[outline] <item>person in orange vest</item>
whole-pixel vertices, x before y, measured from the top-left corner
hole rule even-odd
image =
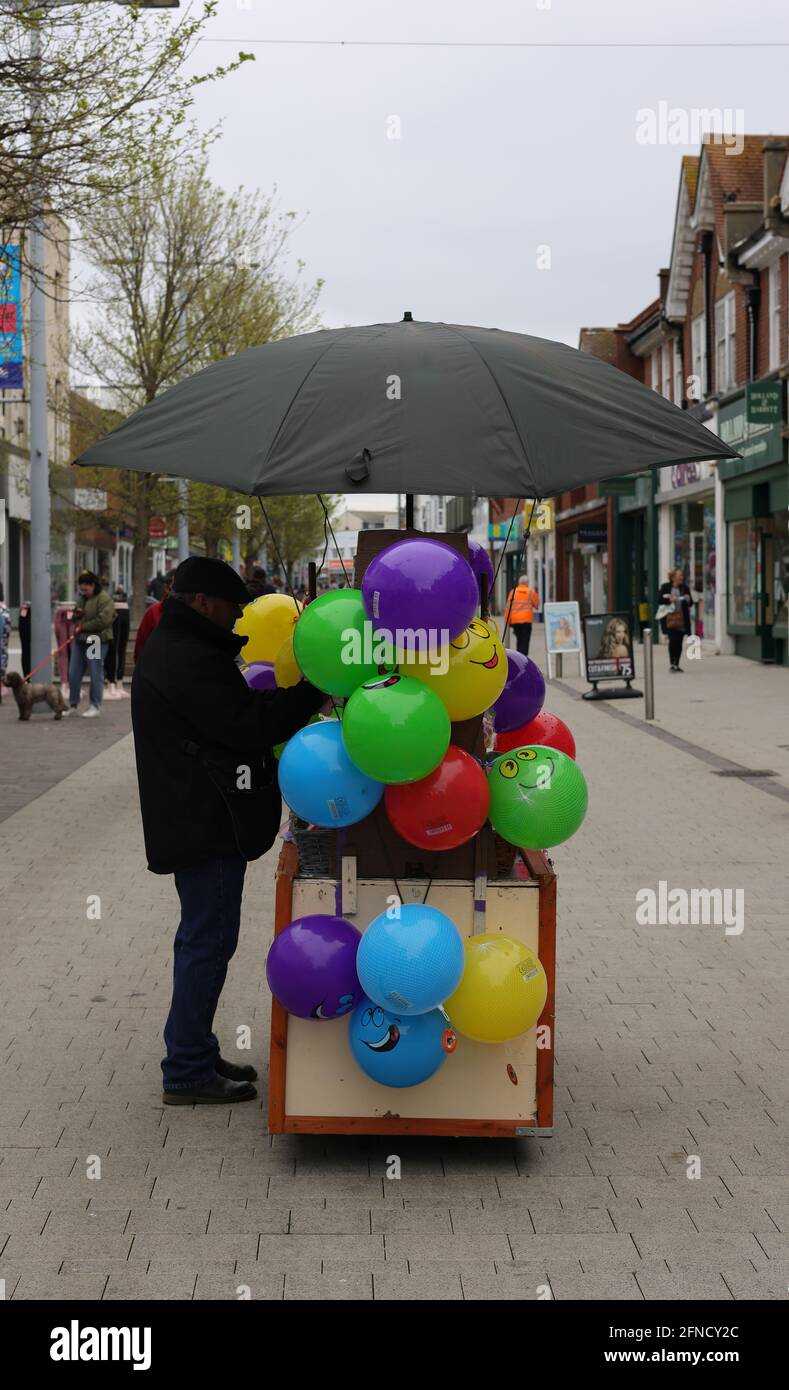
[[[522,574],[519,578],[516,588],[510,591],[505,607],[505,619],[513,628],[515,634],[517,649],[524,655],[528,655],[531,638],[534,612],[539,609],[540,603],[538,592],[529,584],[528,575]]]

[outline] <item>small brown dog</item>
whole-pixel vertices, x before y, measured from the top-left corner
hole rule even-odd
[[[19,718],[23,721],[29,720],[35,703],[44,701],[54,712],[54,719],[60,720],[66,707],[65,702],[58,687],[54,684],[32,683],[25,681],[17,671],[5,674],[4,682],[13,692],[19,711]]]

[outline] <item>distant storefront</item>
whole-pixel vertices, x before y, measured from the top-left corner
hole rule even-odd
[[[728,572],[727,632],[733,637],[736,653],[756,660],[789,664],[787,633],[787,594],[789,590],[789,530],[788,526],[789,484],[785,431],[786,413],[786,381],[764,381],[753,384],[735,400],[719,407],[720,436],[743,455],[740,459],[720,461],[718,469],[724,490],[724,515],[727,532]]]
[[[607,611],[609,594],[608,573],[608,500],[597,503],[589,503],[557,513],[556,528],[557,599],[578,602],[581,614]]]
[[[660,468],[660,490],[655,500],[660,506],[661,565],[660,582],[665,579],[670,568],[681,569],[695,599],[693,611],[694,629],[697,635],[707,640],[715,640],[715,607],[717,584],[717,556],[715,502],[715,475],[713,465],[707,462],[689,462]]]

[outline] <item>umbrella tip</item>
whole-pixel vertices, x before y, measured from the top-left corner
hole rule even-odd
[[[411,311],[405,310],[403,317],[403,322],[413,322],[413,317]]]

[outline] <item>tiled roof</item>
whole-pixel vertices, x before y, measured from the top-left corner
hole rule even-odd
[[[708,138],[704,143],[703,157],[709,166],[711,187],[716,219],[721,215],[724,194],[735,194],[737,202],[761,201],[763,190],[763,158],[762,147],[768,137],[761,135],[747,135],[742,137],[743,147],[741,153],[729,152],[723,145]]]

